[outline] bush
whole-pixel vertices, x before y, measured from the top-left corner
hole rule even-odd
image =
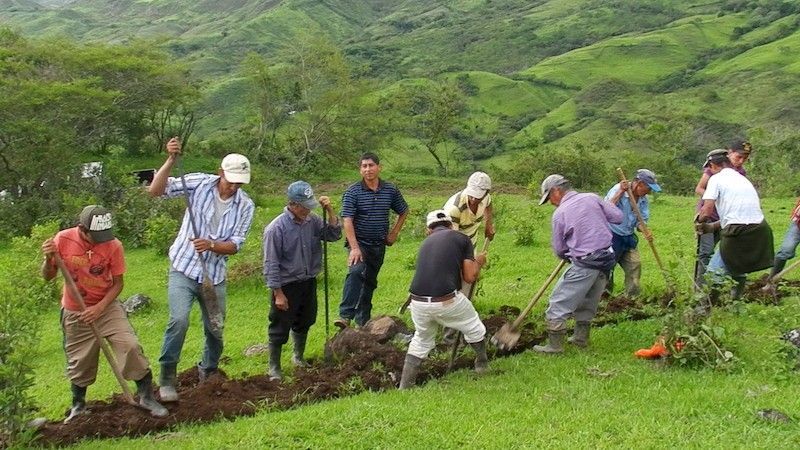
[[[146,220],[144,235],[144,242],[148,247],[152,248],[160,255],[167,255],[170,247],[175,239],[181,223],[177,220],[165,214],[160,214]]]
[[[33,230],[30,237],[13,239],[9,253],[13,264],[3,268],[7,275],[0,283],[0,400],[0,446],[24,446],[30,438],[30,432],[26,430],[26,425],[35,410],[35,406],[27,391],[33,383],[35,353],[38,346],[41,315],[45,307],[54,304],[59,295],[58,285],[54,283],[47,283],[40,277],[31,277],[40,271],[41,260],[40,246],[45,239],[55,234],[57,227],[54,222],[45,226],[37,226]]]

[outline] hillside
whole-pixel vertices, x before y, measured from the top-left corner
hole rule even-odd
[[[184,0],[108,1],[93,0],[57,1],[4,0],[0,2],[0,20],[28,36],[65,36],[85,42],[126,43],[136,39],[151,39],[187,65],[203,86],[202,118],[197,131],[202,139],[212,138],[219,130],[234,130],[255,114],[250,83],[242,74],[241,62],[250,51],[278,64],[308,36],[323,37],[343,51],[356,78],[371,79],[376,94],[403,80],[425,79],[458,82],[465,96],[466,112],[446,142],[455,158],[483,161],[499,169],[512,168],[509,162],[532,150],[601,144],[613,162],[633,153],[664,152],[648,127],[674,129],[673,144],[686,150],[673,155],[680,163],[695,165],[709,148],[720,147],[736,135],[753,136],[759,149],[785,145],[800,114],[796,90],[788,88],[800,82],[800,68],[794,56],[800,46],[800,4],[775,0],[745,1],[573,0],[432,1],[277,0],[265,2],[246,0],[188,2]],[[418,157],[419,135],[392,136],[380,149],[401,150],[404,169],[431,167],[432,159]]]

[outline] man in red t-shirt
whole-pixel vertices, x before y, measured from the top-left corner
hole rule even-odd
[[[94,325],[102,337],[108,340],[116,355],[123,377],[128,380],[136,380],[139,404],[150,411],[153,416],[164,417],[169,412],[153,398],[152,375],[149,365],[125,312],[117,298],[123,287],[123,275],[126,270],[122,243],[113,236],[111,212],[101,206],[89,205],[81,212],[78,225],[60,232],[42,244],[42,251],[45,257],[42,267],[42,276],[49,281],[57,275],[58,270],[54,255],[59,255],[76,284],[87,309],[82,311],[79,303],[64,285],[62,296],[61,324],[64,337],[64,348],[67,358],[67,374],[72,384],[72,407],[65,422],[86,411],[85,399],[87,387],[95,381],[98,365],[100,344],[94,336],[90,325]]]

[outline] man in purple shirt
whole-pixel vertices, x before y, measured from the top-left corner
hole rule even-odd
[[[316,277],[322,269],[322,240],[330,242],[341,239],[341,226],[327,196],[321,196],[317,202],[310,184],[304,181],[295,181],[287,189],[288,203],[283,212],[266,226],[263,234],[264,278],[267,286],[271,291],[268,332],[269,340],[269,352],[268,373],[272,381],[284,378],[281,366],[281,350],[291,334],[294,344],[292,362],[297,367],[308,366],[303,357],[309,328],[315,323],[317,312]],[[320,205],[326,210],[328,218],[327,224],[311,211]]]
[[[562,353],[567,320],[571,315],[576,321],[574,333],[569,342],[580,347],[587,347],[591,321],[595,315],[600,297],[608,280],[608,274],[616,262],[611,244],[612,238],[609,223],[620,224],[623,219],[623,212],[613,204],[592,193],[579,193],[573,190],[568,180],[561,175],[555,174],[547,177],[541,185],[542,196],[539,205],[548,201],[556,207],[552,219],[552,247],[559,258],[569,260],[572,264],[560,278],[549,299],[549,306],[545,313],[549,341],[547,345],[534,345],[534,351],[552,354]]]

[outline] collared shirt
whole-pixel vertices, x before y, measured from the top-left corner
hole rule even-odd
[[[725,168],[710,178],[702,200],[714,200],[716,209],[719,215],[722,229],[731,224],[760,224],[764,219],[760,204],[760,200],[757,192],[750,181],[735,170],[730,168]]]
[[[351,218],[353,221],[356,239],[361,244],[371,246],[384,245],[389,229],[389,220],[390,210],[400,215],[407,211],[408,206],[399,190],[391,183],[379,180],[377,190],[373,191],[367,187],[363,180],[352,185],[344,192],[342,200],[342,218]]]
[[[468,201],[469,197],[464,191],[460,191],[449,198],[442,209],[449,215],[455,227],[454,228],[469,237],[473,245],[476,245],[478,230],[483,222],[485,209],[491,205],[491,195],[487,193],[479,203],[474,214],[469,207]]]
[[[613,233],[620,236],[628,236],[634,234],[638,225],[638,219],[631,205],[628,193],[624,193],[616,205],[623,212],[623,219],[621,224],[609,224],[610,228]],[[649,219],[649,201],[647,195],[638,198],[637,203],[644,222],[647,223]],[[616,183],[608,192],[604,199],[609,202],[620,189],[620,184]]]
[[[572,259],[582,257],[599,250],[610,248],[612,236],[608,222],[618,224],[622,222],[623,216],[622,211],[614,205],[602,199],[594,193],[578,193],[573,190],[565,194],[552,216],[552,246],[557,256],[563,259],[568,258]]]
[[[334,225],[324,224],[322,218],[312,213],[299,223],[297,217],[285,206],[283,213],[278,216],[264,228],[262,244],[263,256],[263,273],[265,282],[270,289],[276,289],[293,282],[315,278],[321,270],[322,254],[321,240],[331,242],[341,239],[341,224]]]
[[[241,248],[252,222],[254,211],[254,203],[243,190],[238,189],[232,198],[232,202],[223,214],[216,229],[211,229],[210,225],[215,209],[215,194],[220,176],[201,173],[185,174],[186,185],[200,238],[222,241],[232,241],[236,246],[237,250]],[[179,232],[169,251],[169,256],[174,269],[197,281],[202,282],[202,270],[201,255],[196,252],[190,239],[195,237],[187,208]],[[209,250],[202,254],[205,259],[211,280],[215,285],[225,281],[228,255],[222,255]],[[183,185],[179,177],[169,177],[163,197],[171,198],[183,196]]]

